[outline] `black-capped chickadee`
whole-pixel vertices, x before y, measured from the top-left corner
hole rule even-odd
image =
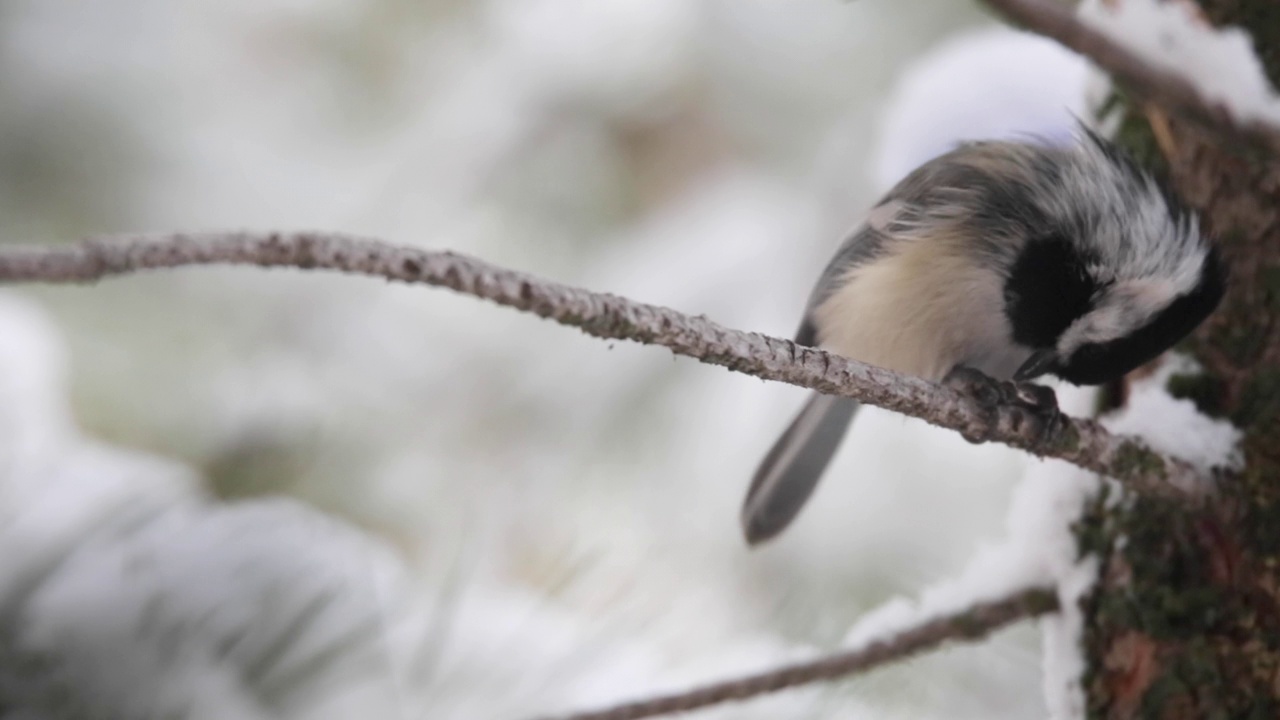
[[[815,285],[794,342],[933,381],[977,371],[997,380],[1024,381],[1049,373],[1074,384],[1098,384],[1114,380],[1163,353],[1211,314],[1224,293],[1225,274],[1213,245],[1201,234],[1198,219],[1119,149],[1085,129],[1081,141],[1070,148],[1002,141],[968,143],[919,167],[890,191],[838,251]],[[746,538],[752,545],[772,538],[790,523],[813,491],[859,406],[854,400],[815,393],[763,460],[750,486],[741,515]]]

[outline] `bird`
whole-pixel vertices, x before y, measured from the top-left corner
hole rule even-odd
[[[966,142],[922,164],[893,187],[871,210],[836,252],[813,288],[793,342],[928,380],[972,387],[975,376],[1032,390],[1030,404],[1052,403],[1052,391],[1027,382],[1048,374],[1080,386],[1110,382],[1159,356],[1195,329],[1218,306],[1227,285],[1225,266],[1197,216],[1149,172],[1112,143],[1080,123],[1077,142],[1064,145],[1031,138]],[[747,542],[753,546],[770,540],[787,528],[810,497],[860,407],[853,399],[814,393],[762,460],[748,488],[739,519]]]

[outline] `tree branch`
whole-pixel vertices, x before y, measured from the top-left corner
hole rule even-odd
[[[1185,462],[1160,455],[1133,438],[1112,435],[1094,421],[1057,416],[1050,422],[1030,422],[1025,407],[987,402],[957,390],[775,338],[728,329],[706,319],[614,296],[575,288],[498,267],[464,255],[395,246],[374,240],[332,233],[306,232],[268,233],[220,233],[95,237],[68,246],[0,248],[0,282],[91,282],[106,277],[148,270],[192,265],[231,264],[330,270],[444,287],[576,327],[593,336],[661,345],[678,354],[755,376],[851,398],[961,432],[968,439],[999,442],[1045,457],[1055,457],[1122,482],[1137,492],[1196,500],[1204,484],[1199,472]]]
[[[1242,120],[1233,116],[1226,107],[1206,100],[1186,77],[1153,67],[1140,56],[1079,19],[1071,6],[1064,3],[1042,0],[985,0],[986,4],[1007,20],[1056,41],[1088,58],[1111,75],[1134,96],[1167,109],[1200,125],[1235,139],[1262,146],[1273,152],[1280,152],[1280,127],[1268,123]]]
[[[830,680],[862,672],[921,653],[953,640],[976,641],[1009,624],[1058,610],[1057,596],[1052,590],[1033,589],[1019,592],[1003,599],[978,604],[957,613],[932,620],[860,649],[841,652],[816,660],[792,665],[733,680],[719,682],[688,691],[620,705],[606,709],[546,718],[541,720],[631,720],[693,710],[732,701],[738,701],[806,684]]]

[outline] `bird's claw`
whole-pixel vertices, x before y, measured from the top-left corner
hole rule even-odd
[[[1029,382],[999,381],[974,369],[961,366],[953,370],[943,383],[973,398],[982,410],[984,419],[961,433],[966,440],[974,444],[988,442],[998,430],[1001,409],[1009,410],[1009,429],[1022,436],[1032,445],[1048,437],[1050,429],[1059,421],[1060,413],[1055,393],[1049,387]]]

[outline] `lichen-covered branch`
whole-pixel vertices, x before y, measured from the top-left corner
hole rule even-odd
[[[713,705],[742,700],[807,684],[831,680],[867,671],[921,653],[955,640],[976,641],[1007,625],[1056,611],[1059,605],[1054,591],[1043,589],[1021,591],[1003,599],[976,604],[968,609],[930,621],[859,649],[840,652],[817,660],[791,665],[733,680],[718,682],[688,691],[627,703],[606,709],[563,715],[543,720],[632,720],[695,710]]]
[[[1052,39],[1088,58],[1108,73],[1132,95],[1221,133],[1267,148],[1273,152],[1280,152],[1280,127],[1259,121],[1248,121],[1235,117],[1224,107],[1207,101],[1186,78],[1151,65],[1137,54],[1081,21],[1076,15],[1071,4],[1047,0],[985,0],[986,4],[1010,21],[1034,32]]]
[[[1031,422],[1024,407],[987,402],[953,389],[780,339],[725,328],[707,319],[611,295],[575,288],[504,269],[461,254],[396,246],[370,239],[320,232],[228,233],[94,237],[72,245],[52,247],[11,247],[0,249],[0,282],[86,282],[139,271],[193,265],[230,264],[331,270],[448,288],[577,327],[592,336],[666,346],[675,353],[751,375],[855,399],[961,432],[968,439],[999,442],[1046,457],[1054,457],[1111,477],[1141,493],[1194,499],[1205,483],[1192,466],[1156,453],[1134,439],[1112,435],[1094,421],[1057,416],[1047,423]]]

